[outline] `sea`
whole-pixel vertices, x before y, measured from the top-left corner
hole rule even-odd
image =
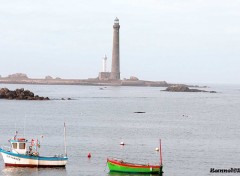
[[[231,172],[218,174],[212,173],[210,169],[223,169],[240,168],[240,85],[209,85],[205,90],[217,91],[217,93],[207,93],[203,92],[193,93],[165,92],[162,87],[130,87],[63,85],[35,85],[13,84],[0,84],[0,87],[6,87],[10,89],[23,88],[31,91],[40,96],[49,97],[50,101],[0,100],[0,146],[9,146],[8,140],[14,136],[17,130],[19,137],[25,137],[30,141],[37,138],[40,142],[40,154],[46,156],[53,156],[57,154],[64,154],[64,121],[66,125],[66,138],[68,162],[65,168],[23,168],[5,167],[2,157],[0,155],[0,175],[7,176],[100,176],[141,176],[137,174],[129,174],[109,173],[106,163],[107,158],[119,158],[125,161],[146,164],[159,164],[160,157],[155,148],[159,148],[159,142],[161,138],[164,176],[205,176],[224,175],[228,176],[240,174]],[[91,158],[87,157],[90,152]],[[124,146],[119,144],[125,142]]]

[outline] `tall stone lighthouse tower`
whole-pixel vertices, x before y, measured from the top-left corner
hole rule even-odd
[[[110,79],[115,80],[120,80],[120,57],[119,40],[119,28],[120,30],[119,19],[117,18],[115,18],[113,28],[113,41],[112,58],[112,65]]]

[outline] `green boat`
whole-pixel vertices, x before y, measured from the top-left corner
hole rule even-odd
[[[140,173],[151,174],[155,173],[160,175],[161,176],[163,175],[162,153],[161,138],[160,140],[160,147],[159,151],[160,155],[160,164],[158,165],[140,164],[126,162],[122,160],[116,159],[111,159],[107,158],[107,164],[110,171],[111,172],[129,173]]]
[[[124,160],[112,159],[107,159],[107,162],[110,172],[116,172],[133,173],[159,173],[161,176],[163,172],[162,171],[163,166],[161,165],[156,165],[142,164],[138,164],[126,162],[122,161]]]

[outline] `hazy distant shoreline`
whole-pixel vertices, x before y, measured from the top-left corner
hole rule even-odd
[[[16,73],[10,75],[6,77],[0,77],[0,83],[5,84],[29,84],[50,85],[76,85],[97,86],[129,86],[150,87],[161,87],[178,86],[199,87],[198,85],[194,85],[176,84],[168,83],[165,81],[154,81],[140,80],[136,77],[132,76],[128,79],[119,80],[103,79],[94,78],[82,79],[63,79],[58,77],[54,78],[50,76],[46,76],[45,78],[29,78],[26,74],[22,73]],[[206,86],[201,87],[206,89]]]
[[[135,80],[117,80],[111,81],[109,80],[107,81],[95,79],[29,79],[31,78],[25,79],[16,79],[4,78],[0,78],[0,83],[5,84],[32,84],[51,85],[83,85],[102,86],[137,86],[156,87],[166,87],[170,85],[165,81],[155,81]]]

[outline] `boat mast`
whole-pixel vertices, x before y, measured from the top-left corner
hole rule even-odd
[[[65,154],[66,158],[67,156],[67,152],[66,139],[66,126],[64,121],[64,140]]]
[[[160,140],[160,166],[162,166],[162,152],[161,139]]]
[[[163,176],[163,169],[162,156],[162,152],[161,139],[160,140],[160,165],[159,176]]]

